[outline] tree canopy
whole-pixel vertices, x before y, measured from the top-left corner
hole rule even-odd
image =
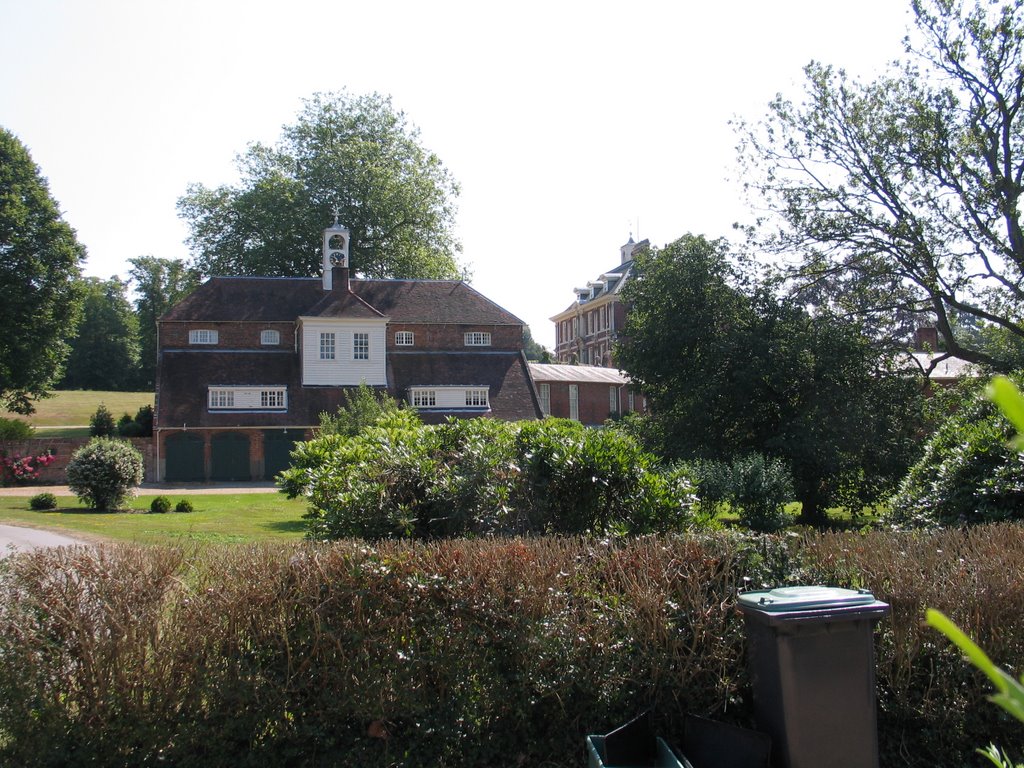
[[[0,407],[26,414],[33,412],[32,400],[45,396],[48,390],[60,377],[68,349],[68,339],[74,336],[80,305],[79,273],[86,249],[77,241],[74,230],[64,221],[46,182],[25,146],[9,131],[0,127],[0,328]]]
[[[157,356],[157,321],[164,313],[194,290],[199,281],[196,272],[179,260],[165,259],[147,255],[128,260],[131,266],[129,275],[136,297],[134,303],[138,324],[139,355],[140,361],[140,386],[151,389],[154,385]]]
[[[645,393],[652,408],[654,447],[670,459],[731,459],[753,451],[784,460],[791,470],[804,521],[821,523],[828,505],[857,508],[880,498],[899,481],[915,454],[921,382],[877,349],[859,326],[820,308],[812,311],[792,300],[779,300],[769,286],[758,283],[729,260],[727,242],[688,235],[665,247],[636,255],[634,278],[623,293],[632,307],[617,352],[619,362]]]
[[[756,226],[758,246],[795,257],[787,273],[799,290],[815,289],[839,310],[856,315],[870,328],[874,322],[908,331],[911,324],[936,324],[947,353],[1002,369],[1015,364],[1004,354],[1024,341],[1024,242],[1020,204],[1024,181],[1024,1],[912,0],[916,28],[905,42],[906,58],[873,82],[862,82],[827,64],[812,62],[805,68],[806,90],[801,103],[779,96],[760,125],[741,125],[741,160],[757,206],[773,212]],[[993,338],[1008,337],[1017,343],[991,343]]]
[[[139,362],[138,321],[126,296],[126,284],[115,276],[107,280],[91,277],[84,280],[84,298],[82,316],[77,335],[71,341],[71,349],[61,387],[68,389],[82,389],[127,391],[139,386]]]
[[[177,204],[190,229],[189,242],[197,269],[204,275],[312,276],[319,273],[321,232],[333,221],[336,208],[339,220],[351,231],[350,267],[367,277],[450,278],[459,276],[456,254],[461,250],[453,231],[457,185],[438,157],[421,145],[418,129],[408,124],[404,113],[394,110],[390,98],[376,94],[354,96],[344,92],[315,95],[306,101],[294,124],[284,126],[280,140],[274,147],[254,142],[236,161],[242,178],[238,185],[213,188],[193,183]]]

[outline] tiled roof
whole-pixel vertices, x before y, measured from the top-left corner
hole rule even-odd
[[[388,354],[388,380],[403,388],[444,384],[454,386],[488,386],[492,416],[506,420],[535,419],[541,416],[530,382],[525,356],[520,352],[465,353],[461,352],[412,352]],[[404,397],[405,391],[396,393]]]
[[[613,385],[624,385],[630,383],[626,374],[613,368],[577,365],[546,364],[530,362],[529,367],[535,381],[579,383],[605,383]]]
[[[162,321],[196,321],[219,322],[242,321],[277,322],[292,321],[301,316],[337,316],[342,311],[348,316],[387,316],[395,323],[449,323],[479,325],[522,325],[523,321],[461,281],[401,280],[351,280],[351,289],[357,300],[341,291],[326,293],[319,278],[273,278],[213,277],[161,317]]]

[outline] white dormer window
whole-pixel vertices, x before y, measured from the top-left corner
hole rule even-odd
[[[266,345],[275,346],[280,344],[280,332],[277,330],[269,329],[261,330],[261,344]]]
[[[488,332],[467,332],[464,336],[464,342],[465,346],[491,346],[491,334]]]
[[[198,329],[189,331],[189,344],[201,344],[214,345],[218,343],[218,331],[210,329]]]
[[[399,331],[395,333],[395,342],[396,346],[414,346],[414,333],[407,331]]]
[[[437,403],[436,391],[432,389],[412,389],[410,393],[411,404],[415,407],[419,408],[428,407],[435,407]]]
[[[334,360],[336,348],[335,341],[335,334],[332,332],[321,332],[319,335],[319,355],[321,360]]]

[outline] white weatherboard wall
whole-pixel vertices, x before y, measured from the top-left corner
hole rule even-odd
[[[386,357],[385,353],[386,321],[306,319],[302,318],[302,336],[303,385],[354,386],[364,382],[369,385],[386,385]],[[353,360],[353,337],[354,333],[367,333],[369,337],[369,360]],[[335,360],[320,360],[320,333],[335,333]]]

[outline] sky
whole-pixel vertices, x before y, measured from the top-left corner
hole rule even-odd
[[[631,236],[661,246],[687,233],[733,238],[732,224],[754,217],[742,196],[731,120],[758,121],[777,92],[799,101],[803,66],[815,59],[869,78],[899,54],[910,17],[902,0],[734,0],[730,2],[557,0],[507,2],[264,0],[0,0],[0,124],[28,146],[64,216],[88,251],[85,275],[125,277],[133,256],[188,259],[187,228],[175,206],[191,182],[213,187],[238,182],[235,159],[251,142],[276,143],[283,125],[294,122],[304,99],[317,92],[383,93],[419,129],[422,145],[437,154],[459,183],[457,233],[473,287],[528,323],[536,340],[553,349],[553,316],[573,303],[573,290],[619,263],[619,248]]]

